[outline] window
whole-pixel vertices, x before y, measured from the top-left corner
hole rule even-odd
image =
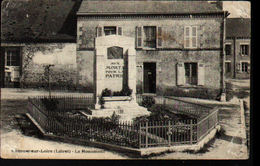
[[[116,27],[114,26],[112,27],[104,27],[104,32],[105,36],[112,35],[116,35]]]
[[[200,62],[178,62],[177,67],[177,85],[189,86],[194,85],[198,86],[199,85],[205,85],[205,70],[204,63]]]
[[[197,46],[197,27],[195,26],[186,26],[184,30],[184,47],[187,48],[196,48]]]
[[[145,26],[144,29],[144,35],[143,46],[146,47],[151,48],[155,48],[156,46],[156,27],[154,26]]]
[[[136,47],[139,48],[153,48],[151,49],[158,48],[162,48],[163,46],[163,29],[162,27],[150,26],[143,26],[145,27],[139,26],[141,27],[136,27]]]
[[[249,45],[240,45],[241,55],[244,56],[249,56]]]
[[[97,37],[103,36],[103,35],[107,36],[112,35],[118,35],[122,36],[123,30],[122,32],[122,27],[112,26],[103,26],[105,27],[99,26],[101,27],[97,27],[97,32],[96,30],[97,34]]]
[[[249,72],[249,63],[247,62],[241,62],[241,71],[244,72]]]
[[[231,45],[230,44],[226,44],[225,47],[226,55],[231,55]]]
[[[193,85],[197,85],[197,63],[184,63],[185,73],[185,84]]]
[[[19,66],[19,49],[17,48],[7,48],[5,51],[5,57],[6,61],[5,62],[5,66]]]
[[[225,62],[225,69],[226,73],[230,73],[231,71],[231,62]]]

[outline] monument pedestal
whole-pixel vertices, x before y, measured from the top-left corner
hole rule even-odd
[[[134,99],[130,96],[112,96],[110,97],[103,97],[103,101],[104,103],[103,107],[105,108],[99,109],[91,110],[92,112],[91,116],[94,117],[109,117],[115,112],[116,115],[120,115],[120,120],[123,121],[130,121],[134,118],[138,116],[146,115],[150,115],[150,112],[144,107],[138,105]]]
[[[92,116],[99,117],[104,117],[111,116],[115,112],[116,114],[121,116],[121,120],[130,120],[137,116],[144,115],[148,115],[151,113],[147,109],[138,105],[136,101],[136,57],[135,42],[135,38],[122,36],[118,35],[110,35],[106,36],[96,37],[95,42],[95,56],[94,75],[95,89],[94,93],[95,105],[95,110],[92,110]],[[132,96],[114,96],[108,97],[102,96],[102,91],[106,89],[110,90],[112,92],[117,92],[127,87],[132,90]]]

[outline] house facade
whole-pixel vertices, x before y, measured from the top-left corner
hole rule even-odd
[[[136,51],[136,63],[137,93],[162,94],[166,94],[171,90],[176,88],[185,90],[206,88],[211,89],[221,89],[223,86],[223,61],[224,19],[227,13],[207,2],[157,2],[152,1],[148,3],[140,1],[122,2],[110,1],[112,2],[101,2],[103,3],[83,1],[77,13],[77,84],[84,86],[93,84],[95,75],[94,68],[97,49],[95,41],[101,37],[109,37],[114,36],[113,40],[120,40],[121,36],[132,38],[134,42],[132,44]],[[102,51],[109,58],[111,51],[115,54],[121,50],[121,46],[115,45],[113,49],[109,43],[106,51]]]
[[[101,3],[92,1],[4,1],[1,12],[2,16],[1,26],[1,87],[45,87],[47,83],[45,78],[46,74],[45,65],[53,65],[50,71],[53,90],[57,88],[93,92],[95,88],[95,77],[97,72],[95,68],[97,55],[101,53],[110,59],[122,59],[127,53],[128,47],[134,48],[136,53],[136,66],[132,66],[136,71],[136,76],[137,93],[169,95],[173,90],[179,89],[185,91],[206,89],[208,94],[217,91],[216,96],[223,92],[224,84],[224,42],[225,20],[227,13],[215,5],[208,2],[179,1],[167,2],[152,1],[148,3],[144,1],[105,1]],[[116,78],[121,76],[108,70],[107,77]],[[104,50],[97,48],[103,43]]]
[[[52,65],[50,72],[50,81],[52,82],[53,88],[75,89],[76,71],[76,13],[81,2],[65,1],[3,1],[1,7],[1,65],[0,63],[1,88],[5,87],[18,88],[31,88],[48,87],[48,83],[46,79],[47,75],[45,66]],[[64,8],[61,12],[60,8]]]
[[[250,50],[251,40],[251,19],[249,18],[227,18],[227,31],[225,47],[226,47],[226,62],[225,60],[226,68],[226,77],[229,78],[247,79],[250,78],[250,60],[251,54]]]

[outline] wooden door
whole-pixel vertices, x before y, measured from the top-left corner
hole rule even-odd
[[[156,63],[144,63],[144,78],[143,76],[144,80],[143,79],[144,86],[143,86],[144,88],[144,93],[156,93]]]

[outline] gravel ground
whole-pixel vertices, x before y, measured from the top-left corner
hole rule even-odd
[[[48,158],[71,159],[69,158],[78,159],[128,159],[130,158],[121,154],[95,148],[47,140],[44,140],[33,135],[26,135],[18,124],[16,116],[26,113],[27,99],[29,96],[48,95],[48,92],[43,90],[1,89],[1,157],[6,158]],[[220,117],[220,124],[222,128],[221,132],[217,136],[217,138],[211,141],[200,151],[195,153],[191,152],[176,152],[161,154],[157,156],[150,156],[149,159],[248,159],[247,147],[242,140],[241,132],[240,109],[234,101],[234,107],[225,107],[223,106],[219,113]],[[73,93],[56,91],[51,93],[54,95],[77,95],[80,93]],[[70,153],[55,153],[60,151],[58,150],[71,150]],[[19,152],[19,150],[36,150],[33,152]],[[210,101],[206,101],[204,102],[210,103]]]

